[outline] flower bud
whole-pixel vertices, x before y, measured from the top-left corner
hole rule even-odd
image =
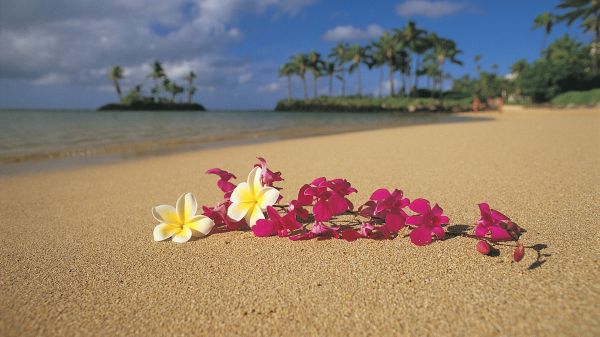
[[[488,255],[491,252],[492,248],[490,244],[487,241],[481,240],[477,243],[476,248],[476,250],[482,254],[484,255]]]
[[[513,256],[514,261],[517,262],[521,261],[524,255],[524,247],[522,244],[518,243],[514,251]]]

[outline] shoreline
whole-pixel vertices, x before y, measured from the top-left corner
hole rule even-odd
[[[427,113],[412,113],[411,117],[432,117],[441,121],[432,119],[407,121],[403,119],[400,124],[392,125],[364,126],[349,126],[343,129],[329,127],[315,128],[300,128],[278,131],[272,130],[251,134],[245,134],[238,138],[218,137],[209,140],[205,139],[189,139],[191,138],[157,140],[125,145],[113,144],[96,148],[85,148],[8,157],[0,157],[0,175],[9,175],[38,170],[58,170],[71,167],[108,164],[141,158],[191,152],[249,144],[267,143],[290,139],[297,139],[351,133],[365,131],[407,127],[419,125],[491,121],[495,118],[489,112],[478,116],[471,113],[455,113],[450,116]]]

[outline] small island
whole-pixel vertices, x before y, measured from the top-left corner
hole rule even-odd
[[[197,89],[193,82],[197,75],[192,71],[183,79],[186,81],[186,86],[181,86],[169,78],[163,68],[161,62],[156,61],[151,65],[152,71],[147,77],[153,81],[149,96],[144,95],[143,84],[137,84],[123,96],[120,82],[124,77],[124,71],[122,67],[118,65],[112,67],[108,75],[109,78],[112,82],[119,99],[119,103],[109,103],[102,106],[97,110],[101,111],[120,111],[124,110],[149,111],[170,111],[174,110],[181,111],[206,111],[205,107],[201,104],[192,101]],[[185,103],[182,98],[177,98],[187,93],[187,100]]]

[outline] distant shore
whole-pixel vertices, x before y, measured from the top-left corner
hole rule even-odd
[[[207,111],[203,105],[196,103],[166,103],[136,102],[131,104],[109,103],[104,105],[97,109],[100,111],[125,111],[129,110],[138,111],[148,110],[153,111],[166,111],[170,110],[183,111]]]
[[[465,112],[472,111],[472,98],[450,99],[441,100],[436,98],[408,98],[386,97],[382,98],[374,97],[317,97],[319,98],[299,99],[290,99],[280,100],[275,107],[275,111],[312,111],[345,112],[439,112],[447,113],[450,112]]]

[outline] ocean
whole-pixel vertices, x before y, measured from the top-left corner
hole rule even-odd
[[[364,113],[308,112],[240,111],[207,111],[203,112],[169,111],[105,111],[83,110],[0,110],[0,173],[47,166],[50,160],[56,165],[74,162],[80,163],[117,160],[131,157],[238,144],[343,132],[428,123],[462,122],[481,118],[462,115],[431,113]]]

